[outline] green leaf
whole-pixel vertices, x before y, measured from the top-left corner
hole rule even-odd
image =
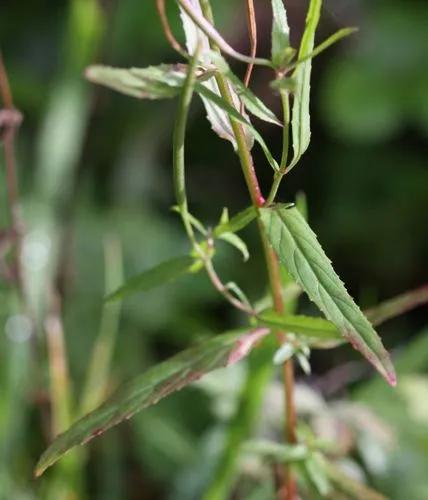
[[[296,83],[296,89],[294,93],[294,99],[292,111],[292,135],[294,155],[291,163],[287,169],[287,171],[294,167],[308,147],[310,142],[310,109],[309,111],[310,99],[311,61],[310,59],[298,65],[292,76]],[[306,19],[306,23],[299,50],[298,59],[303,59],[309,55],[312,51],[314,46],[315,32],[319,22],[322,0],[311,0]]]
[[[325,254],[312,230],[296,208],[285,208],[280,205],[270,208],[260,209],[261,219],[271,244],[281,262],[325,315],[339,330],[344,337],[372,363],[391,385],[395,385],[396,381],[395,373],[389,356],[376,332],[348,293],[344,285],[335,272],[328,258]]]
[[[344,494],[351,500],[387,500],[386,497],[365,485],[348,476],[336,465],[324,459],[323,466],[326,474],[328,478],[333,485],[335,490],[339,491]]]
[[[185,273],[191,272],[195,263],[195,259],[190,256],[180,256],[164,262],[131,278],[123,285],[105,298],[109,301],[121,299],[131,294],[146,291],[159,286],[163,284],[174,280]]]
[[[228,117],[231,114],[223,107],[218,106],[215,99],[211,98],[215,95],[221,100],[219,88],[214,78],[212,78],[200,84],[200,87],[196,89],[202,100],[207,113],[207,118],[210,123],[213,130],[218,136],[231,142],[235,150],[237,149],[235,137]],[[252,126],[250,126],[245,128],[246,143],[249,149],[252,148],[254,141],[254,131]],[[230,89],[234,105],[229,107],[239,113],[240,102],[238,97],[234,91]],[[241,115],[246,124],[250,124],[248,115],[245,113]],[[206,88],[206,92],[202,91]]]
[[[282,0],[272,0],[272,10],[273,14],[272,35],[271,58],[275,67],[281,67],[284,62],[284,57],[286,54],[286,50],[289,46],[289,29],[286,12],[284,5]]]
[[[184,83],[188,67],[181,65],[163,65],[144,68],[132,68],[126,69],[103,66],[90,66],[86,71],[86,76],[90,81],[101,84],[127,95],[139,98],[157,99],[174,97],[178,95]],[[250,122],[248,116],[240,113],[238,109],[240,102],[238,96],[233,91],[234,106],[229,105],[220,95],[217,84],[211,76],[212,72],[199,67],[197,74],[198,80],[195,85],[195,89],[203,101],[206,108],[208,117],[215,132],[221,137],[231,141],[236,149],[234,135],[229,120],[229,116],[245,125],[247,144],[251,149],[254,139],[259,143],[269,163],[274,170],[278,170],[279,166],[270,152],[263,138]]]
[[[211,54],[211,58],[218,71],[228,79],[236,93],[243,103],[246,109],[255,116],[266,122],[282,126],[282,124],[272,111],[234,74],[231,70],[225,59],[218,53],[213,51]]]
[[[428,303],[428,284],[412,291],[405,293],[381,303],[378,305],[365,311],[365,313],[368,318],[374,325],[378,325],[386,321],[402,314],[420,305]]]
[[[292,78],[282,77],[282,76],[270,82],[270,87],[274,90],[280,91],[281,90],[287,91],[293,94],[296,90],[296,81]]]
[[[210,65],[212,61],[212,54],[209,37],[197,25],[181,5],[180,8],[180,14],[183,28],[186,40],[186,46],[189,54],[194,54],[198,45],[200,50],[199,59],[203,65]],[[218,107],[205,97],[201,96],[207,114],[207,118],[214,132],[220,137],[231,142],[236,150],[236,142],[231,125],[226,112]],[[214,78],[202,84],[216,95],[220,96],[220,92],[217,83]],[[245,132],[246,138],[246,142],[249,148],[253,147],[254,138],[250,130],[246,129]],[[235,108],[239,110],[240,102],[235,90],[231,88],[230,90]],[[199,0],[193,0],[192,4],[192,8],[197,14],[202,16],[202,12]],[[245,113],[245,120],[250,120]]]
[[[151,405],[156,404],[159,400],[199,379],[205,374],[218,368],[228,366],[247,356],[256,343],[270,332],[265,328],[259,328],[249,332],[244,330],[236,331],[217,336],[199,345],[184,351],[166,361],[151,368],[143,374],[123,386],[110,398],[97,409],[76,422],[65,432],[57,437],[41,457],[35,469],[36,476],[40,476],[43,472],[69,450],[77,445],[84,444],[108,429],[131,417],[137,412]]]
[[[324,340],[341,340],[342,338],[338,329],[332,322],[322,318],[299,315],[284,315],[273,310],[267,310],[259,314],[257,318],[261,324],[274,328],[278,328],[285,331],[302,335],[315,339]]]
[[[220,96],[216,93],[213,92],[205,86],[198,82],[195,85],[196,92],[213,103],[219,108],[224,111],[232,118],[248,127],[254,135],[255,140],[259,143],[269,163],[275,171],[279,169],[279,165],[273,157],[263,138],[251,123],[234,107],[229,104]]]
[[[124,94],[143,99],[156,99],[171,98],[178,95],[186,74],[186,65],[168,65],[150,66],[146,68],[131,68],[127,69],[98,65],[87,67],[85,74],[86,78],[92,82],[100,84],[118,91]]]
[[[324,465],[324,461],[325,461],[320,453],[314,453],[304,462],[303,466],[305,470],[310,481],[318,493],[322,497],[326,497],[330,492],[331,488],[331,484],[328,476],[325,470]]]
[[[261,457],[271,461],[282,463],[286,463],[306,460],[309,456],[309,449],[303,444],[298,444],[294,445],[282,444],[262,439],[247,441],[243,446],[243,452],[248,454],[261,456]]]
[[[235,233],[246,227],[247,225],[255,219],[257,215],[257,211],[255,207],[252,206],[245,209],[234,216],[226,222],[222,222],[217,226],[213,230],[214,237],[220,237],[224,233]]]
[[[224,232],[218,237],[221,239],[225,241],[234,247],[239,251],[240,251],[243,257],[244,261],[248,260],[250,256],[249,253],[248,248],[245,242],[239,237],[236,234],[228,232]]]
[[[319,45],[311,52],[302,58],[300,58],[296,61],[288,66],[288,69],[291,69],[306,61],[315,57],[334,44],[344,38],[358,31],[358,28],[354,27],[346,27],[348,28],[343,28],[331,35],[323,42]]]

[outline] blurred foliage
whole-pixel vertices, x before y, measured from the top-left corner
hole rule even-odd
[[[0,19],[0,40],[16,104],[26,117],[18,135],[18,161],[23,204],[28,223],[40,224],[44,206],[55,220],[53,239],[60,245],[65,332],[75,415],[101,322],[105,289],[104,240],[110,234],[122,244],[125,276],[131,276],[163,260],[182,253],[187,248],[177,215],[172,212],[170,142],[175,102],[140,103],[86,83],[80,76],[86,63],[99,62],[120,66],[140,66],[176,60],[161,32],[153,1],[105,0],[98,4],[102,18],[93,36],[98,39],[96,46],[88,42],[97,12],[82,0],[23,3],[3,0]],[[365,307],[427,281],[426,192],[428,173],[425,159],[428,128],[428,45],[426,41],[427,2],[394,0],[325,1],[324,33],[346,24],[360,26],[360,32],[316,61],[313,91],[313,141],[301,167],[288,176],[280,195],[287,202],[301,188],[307,193],[310,220],[353,294]],[[312,354],[313,376],[308,379],[299,373],[298,408],[305,421],[311,423],[321,437],[336,444],[331,456],[355,477],[363,478],[391,499],[425,500],[428,496],[428,415],[426,406],[428,350],[425,307],[381,328],[388,347],[395,348],[401,377],[396,393],[377,380],[368,380],[366,369],[347,348]],[[176,394],[91,444],[86,457],[76,457],[82,474],[78,498],[111,499],[198,499],[213,475],[229,422],[238,407],[247,364],[230,372],[217,371],[192,388]],[[42,338],[34,345],[22,326],[12,320],[21,312],[18,298],[7,283],[0,283],[0,499],[49,498],[59,475],[53,469],[39,482],[32,481],[33,465],[48,439],[48,367]],[[239,316],[223,304],[202,273],[124,302],[106,391],[198,339],[239,325]],[[237,161],[228,146],[211,134],[199,103],[192,110],[188,148],[191,209],[205,222],[214,226],[226,204],[232,214],[246,206],[247,196]],[[262,294],[265,280],[256,234],[247,229],[243,232],[252,249],[252,274],[225,244],[218,254],[220,274],[240,282],[253,300]],[[272,487],[269,468],[258,458],[243,458],[235,498],[271,499]],[[217,22],[233,45],[246,52],[248,46],[243,11],[218,0],[213,1]],[[276,437],[282,428],[282,397],[274,380],[266,392],[264,409],[255,436]],[[268,47],[270,9],[258,5],[260,51]],[[275,97],[265,90],[266,76],[261,70],[254,75],[253,89],[275,107]],[[0,224],[7,226],[7,216],[3,161],[0,157]],[[305,6],[290,0],[290,23],[301,27]],[[180,34],[175,4],[167,1],[173,31]],[[67,175],[59,177],[56,152],[67,163]],[[263,180],[269,167],[257,152],[257,167]],[[64,107],[45,128],[56,99]],[[269,138],[274,149],[279,150],[280,137],[273,130]],[[79,97],[64,93],[69,82]],[[344,450],[351,452],[351,461],[343,461]],[[303,301],[302,310],[310,310],[310,304]]]

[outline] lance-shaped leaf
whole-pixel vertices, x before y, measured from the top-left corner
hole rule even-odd
[[[261,147],[269,163],[274,170],[279,170],[279,165],[273,157],[267,145],[262,137],[249,120],[238,111],[235,107],[228,104],[229,103],[216,93],[212,91],[204,85],[196,81],[195,89],[198,94],[212,102],[218,108],[225,111],[230,117],[245,125],[249,129],[250,129],[255,139]]]
[[[275,328],[279,328],[285,331],[303,335],[314,339],[334,341],[341,340],[341,335],[337,327],[331,322],[322,318],[299,315],[283,315],[271,309],[258,314],[257,318],[261,324]]]
[[[178,95],[186,74],[186,65],[168,65],[150,66],[146,68],[133,68],[125,69],[99,65],[94,65],[87,68],[85,72],[86,78],[92,82],[104,85],[127,95],[143,99],[156,99],[171,98]]]
[[[248,260],[250,256],[248,248],[246,244],[240,237],[233,233],[229,232],[223,232],[218,238],[228,243],[235,248],[242,254],[244,261]]]
[[[396,381],[395,373],[389,356],[375,330],[350,296],[342,282],[335,272],[328,258],[325,254],[314,233],[297,209],[279,205],[272,208],[261,209],[261,219],[271,244],[282,263],[297,282],[331,322],[336,326],[344,337],[372,363],[391,385],[395,385]]]
[[[310,142],[310,95],[311,61],[310,59],[298,65],[293,74],[293,79],[296,84],[292,113],[292,135],[294,155],[292,161],[287,170],[293,168],[308,147]],[[303,59],[311,53],[314,47],[315,33],[319,20],[322,0],[311,0],[306,19],[306,23],[299,50],[298,55],[299,60]]]
[[[282,463],[286,463],[306,460],[310,455],[310,451],[305,444],[296,444],[292,445],[288,444],[282,444],[262,439],[244,442],[242,451],[246,454],[259,456],[267,460]]]
[[[198,267],[198,264],[193,257],[185,255],[171,259],[162,263],[131,278],[122,286],[107,296],[106,300],[109,301],[121,299],[130,294],[146,291],[177,279],[178,277],[191,271]]]
[[[287,48],[289,48],[289,29],[286,12],[284,7],[283,0],[272,0],[272,11],[273,15],[272,32],[272,38],[271,55],[272,61],[275,67],[281,67],[287,54]]]
[[[108,429],[131,417],[137,412],[151,405],[156,404],[159,400],[199,379],[208,372],[234,363],[247,356],[256,343],[269,333],[269,328],[259,328],[252,331],[239,330],[217,336],[197,346],[184,351],[166,361],[155,366],[120,388],[114,395],[98,408],[73,424],[67,431],[57,437],[50,446],[43,454],[38,463],[35,470],[36,476],[40,475],[70,449],[80,444],[84,444]]]
[[[345,474],[337,465],[330,461],[324,460],[323,465],[326,474],[335,489],[338,493],[338,495],[343,494],[351,500],[388,500],[385,496],[378,492],[359,482]],[[342,496],[338,497],[342,499]]]
[[[365,311],[365,313],[373,325],[378,325],[386,321],[402,314],[418,306],[428,303],[428,284],[419,288],[402,294],[398,296],[383,302]]]
[[[215,228],[213,232],[214,236],[217,237],[224,233],[235,233],[239,231],[245,227],[257,217],[257,211],[255,207],[251,206],[243,210],[231,218],[231,219],[224,222],[223,221],[217,226]]]
[[[127,69],[104,66],[90,66],[86,71],[86,76],[90,81],[101,84],[127,95],[139,98],[147,98],[151,99],[170,98],[178,95],[183,85],[187,71],[187,65],[161,65],[156,67],[140,68],[131,68]],[[229,117],[234,119],[245,125],[245,130],[249,132],[247,143],[251,146],[254,139],[259,143],[269,163],[275,171],[280,168],[262,137],[250,122],[248,116],[239,112],[239,100],[235,92],[234,106],[230,105],[220,96],[216,82],[212,77],[212,72],[198,67],[195,90],[203,100],[206,108],[211,110],[212,124],[213,128],[218,127],[216,131],[220,136],[229,140],[235,145],[235,140],[231,127]]]
[[[248,111],[255,116],[264,121],[282,126],[281,122],[269,108],[232,72],[226,61],[219,53],[212,51],[211,56],[212,61],[218,71],[228,79],[237,95],[238,95]]]
[[[324,51],[328,48],[342,39],[358,31],[358,29],[354,27],[346,27],[348,28],[343,28],[331,35],[314,49],[313,51],[307,54],[301,59],[299,59],[291,64],[288,65],[288,70],[293,69],[307,60],[313,59]]]

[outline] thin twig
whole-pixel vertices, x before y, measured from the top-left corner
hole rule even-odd
[[[252,58],[256,58],[257,44],[257,27],[255,14],[254,1],[252,0],[246,0],[247,23],[248,27],[249,36],[250,44],[250,54]],[[245,74],[244,81],[244,85],[248,88],[251,77],[252,72],[254,67],[254,63],[249,63]]]
[[[180,214],[188,237],[194,250],[200,257],[210,280],[216,290],[220,292],[234,307],[248,314],[254,315],[255,311],[247,305],[230,293],[227,287],[220,279],[213,266],[210,256],[201,248],[196,239],[190,219],[188,208],[185,177],[185,136],[189,109],[193,93],[196,76],[195,71],[200,49],[200,45],[198,44],[196,51],[191,60],[185,82],[179,99],[177,116],[174,128],[173,151],[173,171],[174,187],[178,210]]]
[[[199,29],[209,38],[211,42],[218,46],[221,51],[238,60],[247,63],[259,64],[263,66],[272,67],[272,64],[270,60],[261,58],[255,58],[247,56],[238,52],[229,45],[209,21],[197,11],[194,8],[189,0],[177,0],[184,11],[192,20]]]
[[[254,4],[253,0],[246,0],[247,24],[250,43],[250,54],[252,58],[255,58],[257,49],[257,28],[255,14]],[[249,85],[254,65],[253,63],[249,63],[247,67],[243,82],[246,87],[250,86]],[[241,102],[240,111],[242,115],[244,112],[244,104],[245,103]]]
[[[182,47],[173,34],[171,29],[169,23],[165,7],[165,0],[156,0],[156,5],[159,16],[164,33],[167,40],[173,49],[185,58],[188,59],[189,56],[185,49]]]
[[[265,201],[261,193],[255,170],[252,156],[245,139],[245,134],[242,125],[232,118],[230,120],[237,146],[237,151],[250,196],[255,209],[262,207]],[[258,223],[260,236],[264,248],[266,264],[268,271],[269,280],[275,309],[279,312],[283,312],[282,286],[277,256],[271,247],[267,238],[266,233],[259,218]],[[286,428],[285,433],[288,442],[293,443],[297,441],[295,432],[296,418],[294,398],[294,372],[293,363],[291,359],[284,364],[284,381],[286,404]],[[294,500],[298,497],[295,479],[289,466],[286,471],[287,477],[285,487],[287,500]],[[234,105],[226,79],[223,75],[217,74],[216,79],[221,95],[229,104]],[[213,17],[209,0],[203,0],[202,9],[210,27],[213,27]],[[216,39],[210,36],[212,50],[216,49]],[[185,0],[180,0],[181,5]]]
[[[253,308],[245,304],[240,300],[234,296],[230,293],[227,287],[222,281],[215,270],[211,260],[207,258],[204,262],[204,266],[206,270],[208,276],[214,288],[226,298],[226,300],[236,308],[242,311],[251,316],[255,316],[256,312]]]

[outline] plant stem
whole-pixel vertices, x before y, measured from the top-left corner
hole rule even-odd
[[[156,5],[158,13],[165,36],[172,48],[185,58],[188,59],[188,55],[184,48],[180,44],[176,39],[171,30],[168,20],[165,7],[165,0],[156,0]]]
[[[286,172],[288,158],[289,146],[289,129],[290,119],[289,96],[289,92],[285,90],[280,90],[280,94],[283,113],[283,134],[282,153],[279,171],[275,172],[273,183],[266,201],[266,205],[270,205],[274,200],[277,194],[281,182]]]
[[[260,408],[263,401],[265,390],[274,373],[274,366],[272,362],[272,358],[276,348],[274,338],[272,342],[265,341],[248,359],[248,369],[245,382],[243,385],[238,407],[225,432],[225,446],[218,461],[213,479],[204,494],[201,500],[218,500],[227,498],[235,476],[235,464],[239,457],[241,444],[246,440],[256,424],[260,414]]]
[[[237,146],[237,151],[241,166],[253,206],[259,209],[264,205],[265,201],[262,195],[256,174],[251,153],[247,145],[243,126],[230,116],[230,120]],[[259,232],[264,250],[266,263],[274,307],[277,312],[283,313],[282,286],[277,256],[270,245],[260,219],[258,219]],[[292,360],[288,360],[284,365],[283,375],[284,379],[286,410],[286,438],[289,443],[296,443],[295,425],[294,386],[294,373]],[[216,80],[222,97],[233,107],[234,104],[226,78],[220,74],[216,74]],[[286,500],[292,500],[296,499],[296,488],[295,481],[290,469],[287,467],[286,490]],[[201,5],[204,16],[213,24],[213,16],[209,0],[202,0]],[[219,49],[212,43],[212,50]]]
[[[265,201],[262,195],[255,170],[252,156],[247,144],[243,125],[232,118],[230,118],[231,125],[237,146],[237,150],[244,176],[250,195],[253,206],[257,208],[261,208],[264,205]],[[217,74],[215,78],[221,94],[224,100],[230,105],[234,107],[233,100],[227,80],[223,75]]]
[[[205,269],[211,282],[215,289],[223,295],[233,306],[251,316],[255,316],[255,310],[238,299],[232,295],[227,288],[227,286],[222,282],[214,268],[211,259],[205,259],[204,262]]]
[[[185,176],[185,138],[189,109],[193,93],[196,76],[195,70],[198,62],[199,46],[191,59],[186,78],[179,100],[176,120],[174,129],[173,148],[173,174],[175,194],[178,208],[188,237],[192,245],[194,250],[200,257],[210,280],[215,289],[222,294],[225,299],[235,307],[249,315],[254,316],[255,312],[252,308],[234,296],[229,291],[216,272],[212,263],[210,249],[206,252],[197,241],[194,232],[191,222],[188,210]]]
[[[246,2],[247,22],[249,34],[250,44],[250,54],[252,58],[256,58],[257,44],[257,26],[256,21],[254,4],[254,0],[247,0]],[[248,64],[244,78],[244,86],[248,87],[251,77],[252,72],[254,67],[253,63]],[[241,111],[242,114],[242,108]]]
[[[214,28],[213,24],[205,14],[202,17],[199,13],[188,0],[178,0],[179,5],[184,11],[207,37],[219,47],[221,51],[238,60],[244,62],[251,64],[257,64],[265,66],[272,67],[271,61],[267,59],[257,58],[253,58],[240,53],[233,49]],[[203,1],[201,3],[202,10],[204,11]]]
[[[195,70],[198,58],[199,46],[196,50],[195,55],[191,58],[184,86],[179,98],[177,114],[173,135],[173,174],[175,195],[179,211],[187,234],[193,245],[196,246],[197,244],[192,225],[189,218],[185,178],[185,138],[189,109],[193,93],[196,76]]]

